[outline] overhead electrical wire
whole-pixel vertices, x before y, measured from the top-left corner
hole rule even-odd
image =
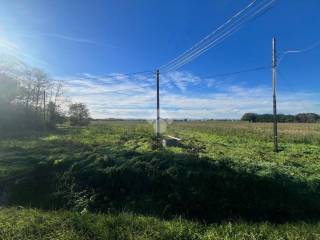
[[[264,12],[273,5],[276,0],[272,0],[265,3],[265,1],[256,4],[257,0],[254,0],[242,10],[238,12],[227,21],[215,30],[182,54],[177,57],[166,64],[161,66],[160,69],[163,72],[176,70],[186,64],[198,57],[204,53],[224,40],[233,33],[239,30],[243,25],[245,23],[252,19],[259,14]]]
[[[263,10],[271,5],[274,1],[270,1],[269,3],[265,5],[261,8],[257,10],[256,8],[255,12],[247,19],[245,19],[246,16],[249,12],[248,11],[242,16],[238,20],[231,24],[232,28],[228,29],[229,26],[224,29],[220,35],[215,36],[215,39],[210,40],[208,40],[212,42],[203,43],[208,45],[198,46],[199,49],[196,49],[195,52],[190,52],[179,61],[172,64],[176,69],[189,62],[211,48],[219,43],[218,41],[220,40],[220,42],[222,41],[229,36],[234,32],[241,28],[241,25],[249,20],[253,17],[260,13]],[[245,11],[243,10],[238,13],[234,16],[239,16],[239,13],[241,13]],[[252,4],[249,4],[246,9],[252,6]],[[230,19],[227,23],[231,22]],[[168,70],[173,70],[171,65],[171,69]],[[225,24],[221,26],[225,26],[227,24]],[[224,30],[227,33],[223,33]],[[216,33],[217,31],[213,32]]]
[[[237,31],[246,23],[253,19],[260,14],[265,12],[272,7],[277,0],[260,0],[252,0],[246,7],[239,11],[219,27],[204,38],[182,54],[172,60],[159,68],[163,73],[176,70],[198,57],[210,49],[223,41],[232,34]],[[136,75],[144,74],[144,76],[148,76],[156,72],[148,69],[147,71],[134,72],[121,74],[122,73],[103,76],[99,76],[100,80],[102,78],[109,79],[125,77],[133,77]],[[258,71],[270,68],[271,67],[260,67],[258,68],[248,69],[240,71],[226,73],[213,75],[205,78],[215,77],[219,77],[231,75],[235,75],[247,72]],[[88,78],[96,78],[94,77],[85,77]]]
[[[188,54],[188,53],[193,51],[201,46],[201,44],[204,44],[209,39],[223,27],[232,21],[235,17],[239,16],[242,12],[251,7],[256,1],[257,0],[253,1],[245,8],[237,13],[233,16],[226,22],[220,26],[215,30],[208,35],[193,46],[189,49],[183,53],[179,55],[179,56],[168,62],[168,63],[161,66],[160,69],[166,68],[168,66],[182,58],[183,58],[184,55]]]
[[[160,69],[165,68],[171,68],[169,67],[177,64],[182,61],[191,54],[206,46],[212,42],[212,40],[211,38],[216,34],[224,27],[230,23],[248,9],[251,8],[256,1],[257,0],[253,1],[246,7],[242,10],[237,13],[233,16],[227,21],[216,29],[189,49],[180,55],[176,58],[164,65],[160,67]]]
[[[241,28],[242,24],[248,20],[245,19],[239,19],[239,21],[232,24],[234,25],[229,29],[227,27],[222,34],[216,36],[216,38],[212,40],[205,45],[201,47],[194,52],[192,52],[187,55],[179,61],[175,63],[171,66],[169,68],[167,71],[172,71],[177,69],[188,63],[196,58],[202,54],[218,44],[224,40],[233,33]],[[256,15],[260,13],[263,9],[269,6],[270,5],[267,5],[255,12],[251,17]]]
[[[320,46],[320,41],[318,41],[305,48],[301,49],[289,50],[282,52],[282,53],[279,58],[278,63],[278,65],[282,62],[286,55],[291,54],[297,54],[306,52],[311,50],[319,46]]]
[[[244,73],[260,71],[264,70],[271,69],[271,66],[261,66],[263,67],[259,67],[247,69],[231,72],[224,73],[218,74],[202,77],[201,78],[205,79],[212,78],[221,77],[237,75]]]

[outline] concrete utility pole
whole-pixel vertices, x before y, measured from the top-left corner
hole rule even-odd
[[[157,82],[157,113],[156,128],[156,132],[158,139],[160,135],[160,105],[159,90],[160,74],[159,70],[158,69],[156,74]]]
[[[274,142],[274,151],[277,152],[278,152],[278,139],[277,120],[277,116],[276,97],[276,69],[277,65],[276,58],[276,40],[273,36],[272,43],[272,87],[273,105],[273,124]]]

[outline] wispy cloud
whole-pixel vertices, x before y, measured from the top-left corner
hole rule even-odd
[[[238,84],[227,83],[223,82],[223,88],[217,80],[207,83],[211,79],[204,79],[188,72],[175,72],[177,73],[161,76],[161,114],[171,118],[214,118],[218,119],[225,118],[239,118],[246,112],[271,113],[272,109],[271,87],[260,85],[248,88]],[[80,75],[63,78],[67,95],[74,101],[88,104],[93,117],[102,118],[107,118],[111,117],[120,118],[142,118],[151,119],[155,117],[156,98],[155,79],[151,76],[141,75],[129,76],[116,74],[112,74],[107,76],[96,76],[89,74],[80,74]],[[278,106],[279,112],[284,113],[313,112],[320,112],[320,107],[318,103],[320,98],[319,93],[307,92],[289,92],[279,91]],[[191,94],[192,87],[209,83],[212,88],[212,93]]]
[[[175,87],[184,92],[185,91],[187,90],[187,87],[198,85],[202,80],[201,78],[189,72],[185,71],[176,71],[174,72],[170,72],[166,74],[164,74],[161,78],[161,83],[165,85],[167,87],[171,89]]]
[[[46,33],[40,32],[24,32],[17,35],[19,35],[19,36],[30,39],[39,39],[39,37],[46,38],[53,38],[59,40],[67,41],[82,44],[88,44],[96,46],[112,48],[117,48],[115,45],[106,43],[99,43],[98,41],[87,38],[85,38],[77,36],[72,36],[58,33],[44,32]]]
[[[44,33],[40,35],[43,35],[41,36],[52,37],[57,38],[69,41],[81,43],[93,44],[95,45],[99,44],[97,42],[89,39],[87,39],[76,37],[69,36],[60,34],[50,33]]]

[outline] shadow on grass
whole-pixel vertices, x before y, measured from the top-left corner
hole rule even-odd
[[[210,222],[241,219],[251,221],[266,221],[281,222],[320,219],[320,184],[318,180],[308,181],[298,180],[293,177],[271,169],[265,169],[266,174],[262,177],[251,167],[228,160],[217,160],[199,157],[193,154],[181,154],[164,151],[156,151],[143,154],[132,151],[124,151],[106,146],[94,146],[65,141],[54,141],[45,148],[41,145],[25,152],[26,159],[35,152],[42,153],[44,157],[36,164],[34,168],[23,176],[6,182],[2,182],[2,188],[9,191],[8,204],[28,206],[43,208],[65,208],[80,211],[84,209],[95,212],[131,211],[137,213],[154,215],[159,217],[170,218],[179,215],[192,219]]]
[[[1,131],[0,134],[0,138],[3,139],[26,139],[31,138],[29,139],[35,138],[44,137],[48,136],[52,134],[59,135],[65,135],[77,132],[79,132],[83,129],[80,127],[72,127],[68,126],[70,127],[61,127],[54,129],[50,129],[44,130],[42,129],[37,131],[32,129],[28,130],[29,129],[19,130],[21,129],[6,131]]]

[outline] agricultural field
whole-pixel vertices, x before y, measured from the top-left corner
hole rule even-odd
[[[159,148],[154,133],[153,126],[145,121],[94,121],[87,127],[72,127],[62,126],[57,130],[43,134],[31,132],[19,132],[1,136],[0,145],[0,203],[3,207],[0,211],[0,239],[220,239],[320,239],[319,225],[320,207],[320,124],[279,124],[279,133],[280,153],[273,152],[272,123],[251,123],[236,121],[194,121],[188,122],[176,121],[169,124],[165,134],[181,138],[180,142]]]

